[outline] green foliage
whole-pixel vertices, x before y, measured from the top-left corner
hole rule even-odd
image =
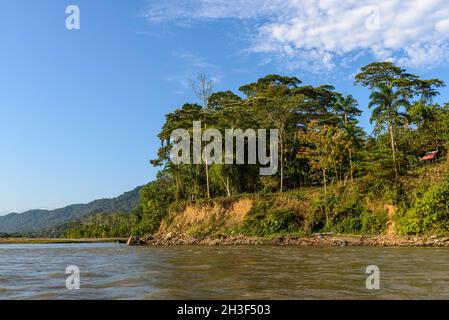
[[[347,233],[383,233],[387,222],[386,212],[371,212],[364,204],[370,201],[381,201],[387,204],[407,205],[411,192],[406,192],[401,179],[408,171],[423,166],[419,159],[425,151],[449,146],[449,107],[432,104],[432,98],[438,94],[437,89],[445,84],[438,79],[424,80],[389,62],[376,62],[363,67],[355,81],[371,90],[370,101],[371,119],[375,124],[375,137],[369,137],[358,125],[357,118],[361,113],[356,100],[350,95],[344,97],[329,85],[314,86],[304,85],[298,78],[275,75],[268,75],[252,83],[239,87],[244,97],[239,96],[230,91],[211,93],[207,102],[201,97],[202,106],[197,104],[186,104],[168,115],[159,135],[163,144],[153,164],[164,166],[164,174],[170,177],[172,184],[171,192],[177,200],[175,206],[191,201],[199,203],[205,198],[227,197],[231,200],[242,193],[258,193],[267,196],[274,192],[287,192],[291,198],[291,191],[303,186],[324,186],[324,193],[312,199],[307,220],[302,227],[292,212],[277,211],[272,203],[258,205],[245,225],[246,232],[254,234],[263,234],[288,230],[293,227],[311,231],[327,231]],[[279,132],[279,173],[268,177],[260,176],[256,165],[216,164],[208,165],[172,165],[168,156],[173,144],[169,136],[173,129],[183,128],[192,133],[192,121],[202,121],[203,130],[212,128],[222,132],[230,128],[276,128]],[[166,199],[162,199],[154,189],[142,205],[143,211],[142,230],[154,231],[167,212],[157,205],[162,202],[164,209],[168,207]],[[349,180],[356,190],[346,187],[347,191],[337,190],[338,186],[345,185]],[[155,204],[149,201],[152,197],[158,198]]]
[[[273,207],[273,203],[269,201],[263,201],[253,208],[245,222],[242,228],[238,231],[244,234],[252,236],[264,236],[282,233],[296,232],[299,229],[298,218],[294,211],[287,209],[280,210]]]
[[[361,232],[362,226],[362,214],[364,213],[364,209],[360,205],[355,203],[351,203],[350,205],[344,206],[337,211],[334,215],[333,220],[332,218],[333,229],[336,233],[347,234],[357,234]]]
[[[368,175],[359,180],[358,185],[358,191],[365,196],[368,200],[381,200],[386,203],[395,203],[397,200],[400,186],[397,184],[390,178],[385,177],[381,174],[379,175]]]
[[[154,181],[141,188],[141,200],[142,214],[141,219],[136,229],[138,234],[150,234],[156,232],[163,218],[167,217],[169,205],[175,200],[175,193],[172,182],[168,177],[161,177]]]
[[[396,229],[399,234],[406,235],[416,235],[423,234],[421,217],[417,213],[415,210],[411,209],[409,210],[405,210],[405,214],[402,210],[396,218]]]
[[[339,198],[333,193],[324,193],[326,194],[321,194],[316,197],[312,199],[311,210],[311,216],[310,221],[308,227],[311,232],[327,231],[331,231],[332,227],[332,215],[335,213]]]
[[[402,234],[417,234],[440,233],[447,233],[449,230],[449,182],[443,182],[443,183],[432,186],[420,197],[415,200],[412,206],[399,220],[399,229]]]
[[[83,238],[124,238],[129,236],[137,222],[137,217],[135,213],[129,214],[120,214],[96,214],[90,215],[78,222],[72,222],[67,230],[64,231],[63,236],[65,238],[70,238],[74,239]]]
[[[361,222],[362,226],[360,232],[362,234],[376,235],[385,233],[387,225],[388,220],[388,216],[386,211],[380,212],[363,211],[362,213]]]
[[[166,176],[159,176],[157,180],[148,184],[140,189],[140,205],[129,214],[97,214],[91,215],[84,219],[72,222],[62,236],[69,238],[98,238],[121,237],[128,237],[132,235],[142,236],[147,234],[151,234],[157,231],[163,218],[167,216],[171,204],[174,203],[175,195],[172,181]]]
[[[360,217],[351,216],[349,216],[345,218],[334,226],[335,230],[338,234],[359,234],[362,228],[362,225]]]
[[[313,199],[312,206],[312,212],[311,221],[309,227],[311,232],[331,232],[339,234],[381,234],[385,232],[388,219],[386,212],[374,212],[362,205],[363,201],[362,194],[359,193],[358,189],[344,188],[341,190],[333,190],[332,193],[320,195]]]
[[[77,204],[54,210],[33,210],[20,214],[12,214],[5,216],[0,216],[0,231],[8,233],[19,233],[28,236],[51,237],[60,237],[72,221],[78,221],[89,215],[99,213],[112,213],[116,212],[125,213],[129,213],[139,206],[139,187],[133,190],[125,193],[116,198],[96,200],[87,204]]]

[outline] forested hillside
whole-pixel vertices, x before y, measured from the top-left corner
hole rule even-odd
[[[59,236],[66,227],[67,223],[74,220],[78,220],[92,213],[110,213],[119,212],[128,213],[138,206],[139,202],[139,187],[116,198],[110,199],[103,199],[94,201],[88,204],[78,204],[55,210],[32,210],[20,214],[14,213],[4,216],[0,216],[0,232],[12,234],[34,235],[43,236]]]

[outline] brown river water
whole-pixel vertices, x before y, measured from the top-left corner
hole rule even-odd
[[[272,247],[268,246],[212,247],[130,247],[120,244],[75,244],[13,245],[0,245],[0,299],[442,299],[449,299],[449,248],[390,248],[340,247],[325,248],[317,247]],[[367,290],[365,283],[368,276],[365,272],[368,265],[377,265],[380,271],[380,290]],[[70,290],[66,288],[66,268],[70,265],[78,266],[80,273],[80,290]]]

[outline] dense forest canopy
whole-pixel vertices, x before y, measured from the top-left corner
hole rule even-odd
[[[357,119],[362,113],[358,101],[351,95],[345,96],[335,90],[333,86],[326,84],[317,87],[305,84],[298,78],[272,74],[240,87],[238,94],[231,91],[214,92],[211,82],[203,75],[191,82],[200,103],[186,103],[167,115],[158,137],[162,142],[156,158],[150,162],[161,169],[156,180],[141,190],[141,205],[134,213],[126,233],[146,234],[156,231],[170,204],[181,201],[191,201],[219,197],[231,197],[246,193],[257,194],[280,193],[308,187],[323,187],[323,196],[330,196],[333,186],[350,188],[361,181],[369,185],[365,191],[380,197],[387,187],[392,191],[391,202],[399,203],[403,179],[410,171],[424,165],[420,158],[430,151],[438,151],[440,156],[445,155],[449,145],[449,104],[440,105],[433,101],[445,83],[438,79],[423,79],[389,62],[376,62],[363,67],[355,79],[355,85],[366,87],[369,92],[369,108],[374,129],[372,136],[360,127]],[[215,128],[224,134],[226,129],[245,129],[273,128],[279,131],[279,170],[275,175],[262,177],[259,173],[259,165],[243,164],[173,164],[170,160],[170,152],[175,144],[170,138],[174,129],[185,129],[192,135],[192,121],[201,121],[203,130]],[[413,229],[417,232],[424,231],[418,228]]]

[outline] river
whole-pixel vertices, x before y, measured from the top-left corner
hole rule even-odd
[[[0,245],[0,299],[7,299],[385,299],[449,299],[449,248],[428,248],[306,247],[244,247],[193,247],[130,247],[120,244],[100,244]],[[380,273],[380,290],[367,290],[365,283],[368,276],[365,272],[368,265],[378,266]],[[80,274],[80,290],[70,290],[66,288],[66,268],[70,265],[78,266]]]

